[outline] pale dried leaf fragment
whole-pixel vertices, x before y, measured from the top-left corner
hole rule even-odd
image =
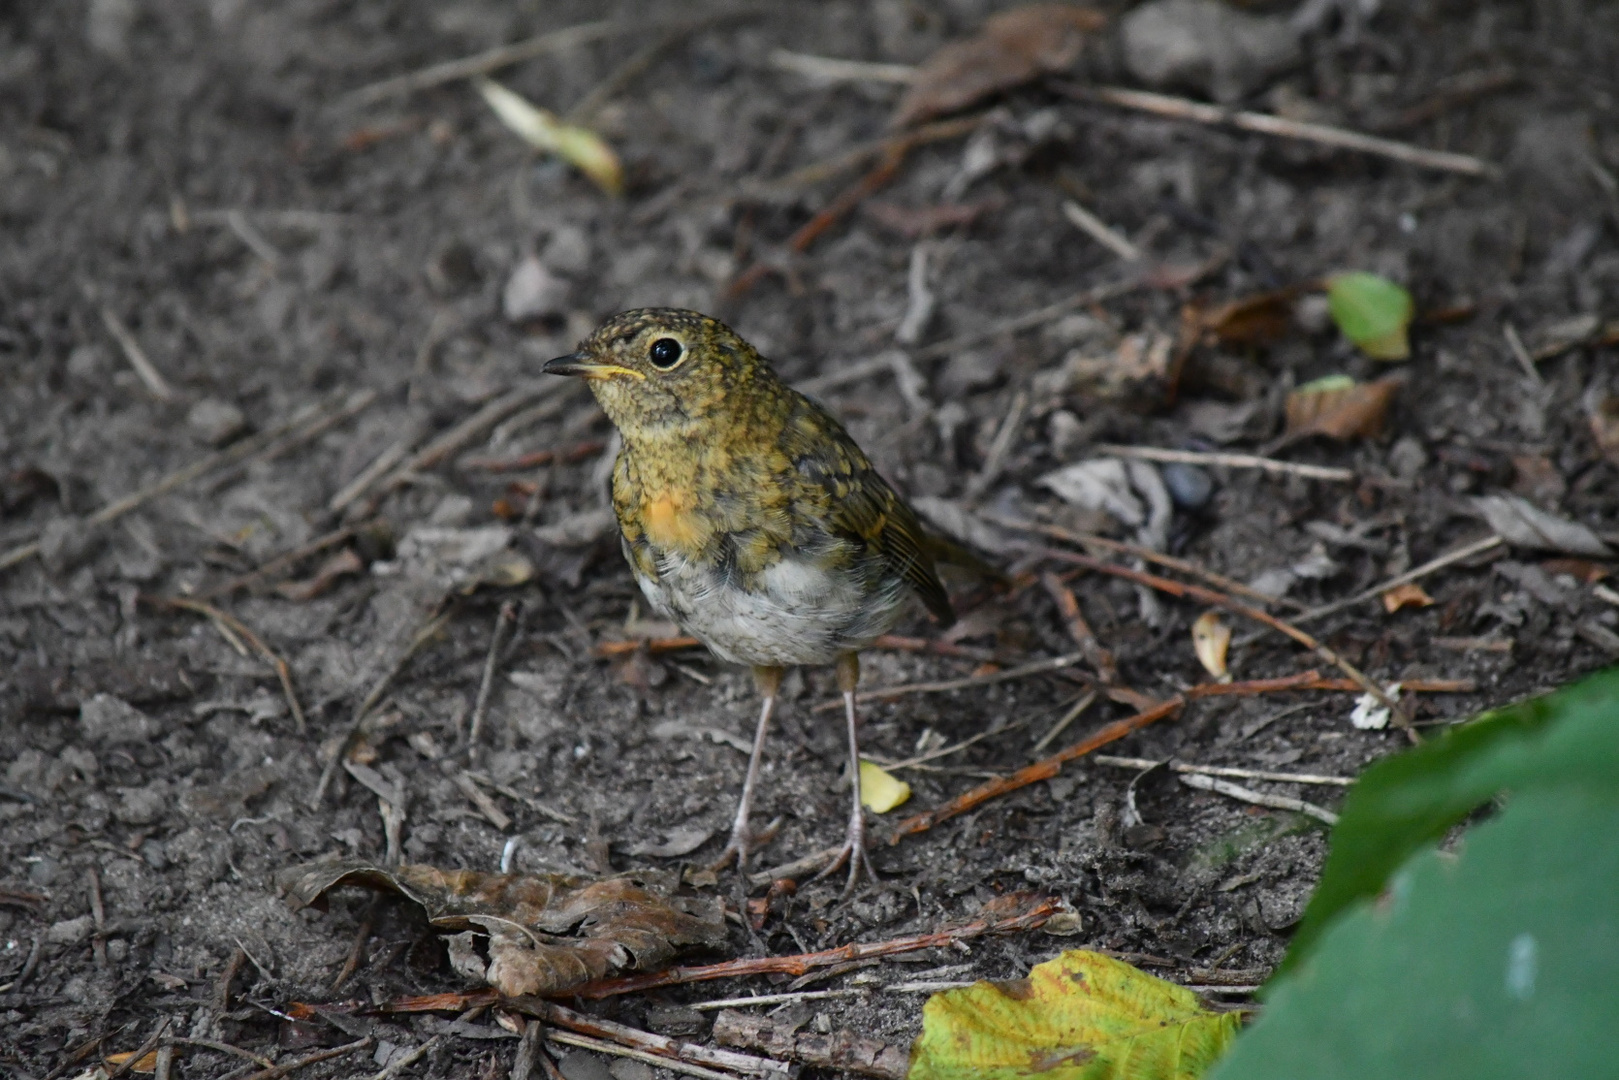
[[[1521,497],[1509,495],[1495,495],[1475,498],[1473,504],[1495,532],[1513,546],[1535,550],[1550,550],[1572,555],[1599,558],[1612,557],[1613,551],[1588,526],[1543,511]]]
[[[1217,611],[1209,610],[1200,615],[1191,628],[1193,646],[1198,659],[1208,673],[1221,683],[1233,681],[1227,666],[1227,655],[1232,635],[1231,628],[1221,620]]]
[[[595,133],[587,129],[564,123],[549,111],[534,105],[521,96],[488,78],[474,79],[475,88],[505,125],[537,149],[555,154],[582,171],[610,196],[620,194],[623,184],[622,167],[616,153]]]
[[[995,93],[1013,89],[1044,74],[1068,69],[1080,55],[1086,35],[1100,29],[1107,20],[1101,12],[1070,4],[1032,4],[1005,11],[989,19],[975,36],[945,45],[921,65],[896,110],[892,125],[900,128],[939,115],[964,109]]]

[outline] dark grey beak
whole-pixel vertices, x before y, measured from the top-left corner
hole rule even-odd
[[[592,366],[583,353],[576,353],[555,358],[547,362],[542,369],[544,373],[568,376],[574,376],[583,375]]]

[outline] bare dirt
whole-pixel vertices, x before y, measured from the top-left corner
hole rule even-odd
[[[607,422],[574,387],[537,391],[540,406],[335,513],[331,498],[390,448],[409,453],[537,373],[605,314],[648,303],[697,307],[723,316],[801,383],[895,348],[920,210],[946,204],[979,210],[925,239],[936,311],[907,355],[920,378],[906,395],[886,367],[821,392],[890,479],[911,496],[963,501],[1015,402],[1026,402],[977,505],[1078,527],[1095,526],[1034,481],[1103,442],[1215,449],[1215,420],[1255,406],[1226,448],[1252,452],[1276,435],[1285,388],[1328,374],[1382,375],[1325,327],[1295,330],[1275,346],[1201,349],[1176,404],[1055,377],[1069,355],[1119,357],[1121,335],[1171,335],[1192,296],[1218,302],[1356,267],[1405,281],[1422,311],[1460,314],[1416,326],[1414,356],[1381,438],[1297,443],[1279,457],[1355,470],[1352,484],[1212,467],[1207,502],[1183,472],[1171,550],[1240,582],[1306,562],[1288,597],[1307,606],[1338,600],[1488,532],[1469,497],[1508,492],[1611,536],[1619,527],[1615,469],[1594,443],[1583,399],[1614,372],[1615,348],[1570,348],[1525,374],[1502,335],[1510,324],[1531,346],[1569,316],[1619,314],[1617,7],[1593,2],[1392,4],[1354,36],[1326,27],[1246,104],[1482,156],[1502,172],[1482,180],[1078,102],[1051,82],[1003,99],[995,167],[963,186],[961,138],[916,149],[893,182],[798,256],[781,256],[784,240],[860,173],[762,191],[757,186],[883,134],[900,87],[870,82],[819,85],[768,63],[772,49],[913,64],[990,13],[981,1],[794,4],[698,29],[619,82],[590,120],[625,157],[628,187],[618,200],[519,143],[463,83],[359,107],[342,96],[370,81],[603,15],[584,2],[0,3],[0,551],[44,537],[41,551],[0,576],[0,1073],[63,1076],[77,1055],[133,1049],[158,1025],[284,1061],[349,1034],[280,1018],[292,1001],[380,1000],[465,986],[409,907],[384,904],[354,977],[332,991],[370,898],[341,892],[328,912],[291,912],[270,879],[282,867],[328,856],[382,858],[386,842],[376,796],[340,770],[318,809],[310,797],[362,699],[436,610],[446,587],[442,531],[501,526],[535,572],[523,585],[456,592],[445,622],[387,688],[357,755],[405,797],[402,857],[446,867],[597,873],[704,863],[722,844],[747,756],[701,728],[749,737],[755,708],[750,679],[694,650],[609,663],[591,651],[626,634],[637,596],[613,538],[598,528]],[[1320,868],[1327,835],[1312,821],[1090,761],[890,847],[890,822],[1039,758],[1033,745],[1089,684],[1074,670],[869,706],[864,747],[888,762],[992,733],[905,776],[913,800],[875,825],[881,884],[838,906],[836,883],[806,883],[759,935],[773,953],[925,931],[1012,889],[1045,889],[1081,913],[1079,936],[1023,935],[834,976],[812,988],[1015,976],[1066,946],[1109,948],[1182,983],[1252,985],[1277,962]],[[1388,614],[1373,600],[1308,625],[1374,679],[1472,679],[1471,693],[1422,695],[1414,719],[1427,731],[1611,662],[1615,613],[1585,578],[1601,565],[1546,562],[1554,553],[1501,548],[1423,581],[1435,604]],[[1107,749],[1122,755],[1344,777],[1406,744],[1399,731],[1352,728],[1348,693],[1210,699]],[[843,744],[830,671],[792,675],[757,811],[783,824],[762,862],[776,866],[836,841],[844,821]],[[1200,607],[1166,598],[1151,625],[1131,584],[1090,575],[1072,581],[1087,619],[1133,689],[1158,698],[1202,680],[1188,630]],[[1037,584],[1000,597],[959,577],[967,645],[1009,666],[1074,649],[1049,595]],[[930,350],[1125,275],[1117,257],[1066,222],[1062,201],[1076,198],[1166,266],[1210,266],[1193,286],[1136,289],[1018,332]],[[83,522],[101,506],[310,407],[364,390],[376,400],[313,438],[182,486],[99,529]],[[650,23],[703,5],[619,5],[642,28],[499,73],[513,90],[563,111],[660,36]],[[213,599],[286,660],[309,727],[300,733],[272,668],[201,615],[150,600],[200,594],[356,519],[361,535]],[[518,604],[483,719],[481,765],[501,828],[428,758],[464,732],[502,603]],[[792,1007],[793,1022],[904,1042],[918,1030],[921,996],[882,991]],[[411,1067],[413,1076],[505,1076],[516,1044],[484,1014]],[[786,988],[756,979],[682,988],[597,1006],[623,1022],[686,1031],[681,1002]],[[1233,618],[1237,678],[1278,677],[1322,662]],[[966,676],[976,660],[875,650],[864,658],[867,686]],[[531,255],[551,278],[537,316],[515,324],[502,313],[507,282]],[[279,594],[346,547],[358,569],[308,600]],[[132,368],[102,312],[122,323],[173,392],[162,402]],[[252,1064],[195,1046],[176,1056],[173,1076],[219,1076]],[[580,447],[576,460],[500,474],[465,460]],[[441,1028],[424,1018],[377,1027],[384,1045],[410,1048]],[[1132,710],[1106,701],[1079,718],[1051,749]],[[1125,79],[1104,39],[1079,69],[1099,83]],[[1341,789],[1243,781],[1331,807]],[[351,1057],[302,1070],[307,1078],[374,1071]],[[1446,96],[1462,78],[1504,70],[1488,93]],[[782,266],[734,296],[730,284],[759,258]],[[602,1075],[604,1061],[576,1053],[563,1064],[572,1080]],[[936,636],[918,612],[898,632]]]

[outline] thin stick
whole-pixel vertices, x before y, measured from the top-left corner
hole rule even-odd
[[[517,607],[515,602],[509,600],[502,603],[491,635],[491,639],[473,709],[467,736],[467,753],[469,762],[475,762],[483,723],[486,715],[498,662],[502,636],[507,628],[515,619]]]
[[[1097,700],[1098,695],[1096,691],[1092,690],[1082,694],[1064,714],[1032,747],[1034,753],[1041,753],[1064,731]]]
[[[109,965],[106,950],[106,923],[104,902],[99,871],[96,866],[92,865],[87,868],[87,875],[93,921],[95,929],[93,940],[93,954],[96,966],[104,970]]]
[[[1313,774],[1298,774],[1270,772],[1240,768],[1198,765],[1175,761],[1158,761],[1150,759],[1112,756],[1098,754],[1093,759],[1097,764],[1142,770],[1164,766],[1177,773],[1197,774],[1244,779],[1254,779],[1278,782],[1324,785],[1347,786],[1354,784],[1353,778]]]
[[[220,474],[210,478],[209,483],[217,487],[232,481],[245,472],[250,463],[271,461],[310,441],[368,408],[378,399],[377,391],[367,389],[352,394],[336,409],[313,419],[305,426],[278,439],[249,461],[235,462]]]
[[[109,523],[152,500],[218,469],[245,461],[267,451],[282,436],[312,423],[320,423],[331,402],[298,410],[290,419],[265,431],[175,470],[151,484],[102,507],[86,519],[91,526]],[[0,555],[0,570],[4,570],[39,555],[39,544],[35,540]],[[364,394],[366,404],[375,399],[375,394],[369,391]]]
[[[851,81],[908,84],[915,81],[917,69],[911,65],[858,61],[818,56],[778,48],[771,51],[768,58],[771,67],[824,82]]]
[[[165,1017],[153,1034],[118,1065],[106,1074],[108,1080],[116,1080],[132,1069],[144,1056],[157,1048],[173,1022],[173,1017]]]
[[[654,1064],[672,1068],[676,1062],[728,1070],[733,1073],[784,1080],[792,1074],[787,1065],[770,1059],[684,1042],[576,1011],[538,997],[525,996],[507,1000],[509,1006],[552,1025],[589,1037],[604,1039],[647,1055]]]
[[[1017,667],[985,675],[931,682],[902,684],[858,692],[856,698],[857,702],[884,701],[914,694],[935,693],[980,687],[1055,671],[1073,666],[1086,659],[1085,653],[1071,653],[1036,661]],[[812,711],[821,712],[844,707],[840,699],[815,706]]]
[[[850,962],[939,947],[947,947],[980,937],[1039,928],[1059,909],[1056,900],[1040,896],[1006,915],[994,910],[960,926],[922,934],[868,943],[852,943],[830,950],[785,956],[747,958],[704,966],[671,968],[665,971],[595,982],[574,991],[584,999],[595,999],[675,985],[726,978],[778,973],[800,976],[817,969]]]
[[[1176,581],[1076,553],[1047,549],[1050,556],[1058,560],[1122,578],[1182,598],[1194,598],[1260,623],[1283,633],[1340,670],[1381,704],[1390,709],[1397,722],[1414,742],[1419,740],[1409,721],[1386,691],[1333,650],[1302,630],[1267,613],[1214,590]]]
[[[392,683],[405,668],[413,656],[447,624],[454,609],[443,612],[425,623],[390,666],[375,682],[355,710],[348,731],[331,760],[327,762],[310,801],[311,808],[319,808],[342,760],[353,748],[361,732],[363,723],[370,711],[380,700]]]
[[[743,187],[741,194],[744,198],[763,198],[774,194],[792,192],[855,169],[872,160],[882,158],[902,147],[913,148],[969,134],[979,126],[985,114],[979,113],[926,124],[905,133],[887,136],[856,144],[834,158],[814,163],[772,180],[754,182]]]
[[[460,460],[456,467],[465,470],[479,470],[493,472],[523,471],[556,462],[573,463],[598,454],[605,449],[607,444],[604,440],[586,440],[567,448],[541,450],[511,458],[472,457]]]
[[[303,1057],[276,1065],[249,1075],[242,1080],[277,1080],[305,1067],[371,1047],[374,1043],[373,1037],[367,1036],[356,1041],[336,1047],[317,1051]]]
[[[1095,534],[1069,530],[1056,526],[1028,521],[987,511],[980,511],[980,517],[1005,527],[1046,536],[1081,546],[1092,546],[1134,556],[1201,579],[1227,592],[1247,597],[1260,603],[1285,603],[1303,611],[1303,605],[1268,595],[1239,582],[1192,563],[1143,546],[1120,541]]]
[[[1110,651],[1101,645],[1084,616],[1074,593],[1054,573],[1046,572],[1041,575],[1041,583],[1056,604],[1071,637],[1095,669],[1104,684],[1111,685],[1118,682],[1119,676],[1115,659]]]
[[[1062,206],[1063,215],[1077,228],[1127,262],[1135,262],[1142,258],[1142,250],[1124,236],[1107,225],[1099,218],[1073,200],[1065,200]]]
[[[232,209],[226,212],[226,222],[228,227],[251,251],[272,268],[279,265],[283,257],[281,252],[250,224],[240,209]]]
[[[1292,475],[1328,481],[1353,482],[1356,478],[1354,471],[1346,468],[1319,466],[1248,454],[1175,450],[1155,447],[1131,446],[1115,444],[1100,444],[1095,449],[1101,453],[1150,461],[1257,469],[1278,474]]]
[[[1370,600],[1378,599],[1383,593],[1398,586],[1419,580],[1447,567],[1494,549],[1506,543],[1502,537],[1493,534],[1437,557],[1419,566],[1387,580],[1351,597],[1310,609],[1293,619],[1295,623],[1311,621]]]
[[[805,991],[720,999],[691,1003],[689,1007],[697,1011],[708,1011],[732,1008],[753,1007],[816,1000],[829,1000],[869,996],[870,991],[865,989],[844,989],[840,990]]]
[[[1179,711],[1185,704],[1185,697],[1178,695],[1152,708],[1104,726],[1090,736],[1052,756],[1019,770],[1010,776],[990,780],[937,808],[901,822],[890,839],[890,844],[896,843],[903,837],[928,830],[991,799],[1059,774],[1065,762],[1081,757]]]
[[[576,1034],[571,1032],[551,1030],[546,1033],[547,1040],[554,1043],[590,1050],[609,1055],[634,1059],[675,1072],[710,1080],[734,1080],[735,1074],[715,1070],[620,1045],[609,1041]]]
[[[181,597],[153,596],[147,598],[153,604],[191,611],[206,616],[223,632],[228,630],[250,644],[272,668],[276,674],[300,735],[307,733],[306,719],[293,684],[290,665],[273,650],[250,628],[238,618],[204,601]]]
[[[804,874],[820,870],[833,858],[839,855],[842,850],[841,846],[831,846],[775,867],[755,872],[749,876],[749,884],[755,887],[768,885],[777,880],[784,879],[795,879]]]
[[[1143,287],[1147,280],[1143,274],[1134,276],[1090,288],[1065,299],[922,348],[913,354],[914,359],[923,360],[947,356],[965,347],[1008,334],[1030,329],[1052,321],[1077,309],[1121,296]]]
[[[1020,390],[1014,396],[993,439],[981,470],[968,480],[963,496],[968,502],[976,501],[1000,475],[1015,438],[1020,431],[1029,403],[1028,393]]]
[[[162,1042],[167,1046],[190,1046],[236,1056],[252,1062],[264,1068],[274,1067],[273,1060],[227,1043],[204,1039],[175,1036],[170,1036]]]
[[[348,954],[343,965],[327,991],[329,995],[337,992],[358,969],[364,955],[364,950],[371,937],[375,920],[381,908],[381,897],[375,897],[368,904],[359,923]]]
[[[1338,815],[1324,808],[1309,802],[1291,797],[1258,792],[1211,776],[1200,774],[1186,774],[1181,776],[1182,783],[1196,789],[1218,793],[1248,803],[1304,814],[1330,825],[1337,824]]]
[[[1063,91],[1080,100],[1094,101],[1171,118],[1218,126],[1228,125],[1243,130],[1380,156],[1419,167],[1481,177],[1495,176],[1499,170],[1491,164],[1473,156],[1433,150],[1332,126],[1294,121],[1263,113],[1230,110],[1177,97],[1119,87],[1082,87],[1070,84],[1062,87]]]
[[[197,599],[209,600],[225,596],[242,589],[248,588],[291,567],[306,558],[349,540],[363,527],[357,524],[335,530],[268,560],[257,568],[196,594]]]
[[[1516,329],[1511,323],[1503,323],[1502,332],[1510,352],[1531,382],[1541,386],[1543,381],[1530,355]]]
[[[152,363],[130,330],[109,306],[102,305],[99,310],[102,323],[117,342],[124,356],[153,397],[162,402],[172,402],[178,396]]]
[[[414,72],[374,82],[349,93],[339,100],[341,105],[362,106],[478,75],[486,75],[502,68],[553,53],[565,53],[587,44],[617,35],[645,31],[645,24],[609,19],[585,23],[553,31],[456,60],[442,62]]]
[[[384,1069],[372,1075],[371,1080],[390,1080],[428,1054],[444,1041],[444,1035],[434,1035],[410,1051],[393,1058]]]
[[[334,513],[341,511],[366,491],[370,486],[396,466],[409,451],[417,436],[413,433],[401,438],[389,446],[347,484],[332,496],[326,509]]]
[[[518,387],[489,402],[472,415],[438,436],[425,447],[376,483],[378,490],[371,498],[371,509],[385,495],[403,484],[410,476],[435,466],[505,418],[537,399],[565,389],[566,380],[552,378],[549,382],[539,382]]]

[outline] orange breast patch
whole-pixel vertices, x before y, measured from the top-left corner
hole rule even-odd
[[[642,514],[646,538],[656,546],[693,555],[702,548],[712,531],[701,515],[694,512],[688,497],[678,497],[666,491],[651,496],[643,501]]]

